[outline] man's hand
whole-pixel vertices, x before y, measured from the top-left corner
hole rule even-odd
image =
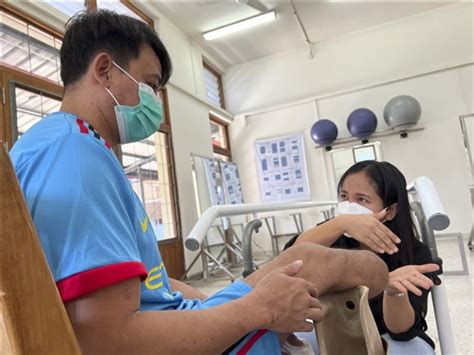
[[[318,293],[313,284],[301,278],[294,277],[301,269],[303,265],[303,261],[299,260],[282,267],[273,270],[258,282],[254,290],[249,295],[256,302],[260,305],[267,316],[266,321],[261,327],[282,333],[302,331],[310,331],[314,328],[313,323],[306,321],[307,319],[317,321],[322,320],[322,314],[321,305],[317,297]]]

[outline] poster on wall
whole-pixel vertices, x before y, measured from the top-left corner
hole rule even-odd
[[[224,190],[227,204],[240,204],[244,203],[239,174],[238,167],[235,163],[220,161],[221,171]]]
[[[220,183],[220,172],[218,168],[218,164],[216,160],[211,158],[205,158],[204,163],[210,198],[211,205],[221,205],[225,204],[225,195]]]
[[[256,141],[255,144],[261,198],[262,202],[294,201],[299,200],[306,200],[311,198],[308,180],[304,148],[304,140],[302,132],[294,135]]]

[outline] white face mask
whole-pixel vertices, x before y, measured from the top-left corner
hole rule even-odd
[[[344,201],[338,203],[337,212],[336,210],[336,215],[350,214],[355,215],[369,215],[374,213],[369,209],[354,202]]]

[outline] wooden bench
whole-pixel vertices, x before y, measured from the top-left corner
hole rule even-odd
[[[63,304],[61,300],[44,254],[7,151],[6,147],[0,141],[0,310],[0,350],[1,354],[48,355],[72,355],[81,354],[77,340]]]

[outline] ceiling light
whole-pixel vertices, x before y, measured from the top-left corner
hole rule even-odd
[[[208,40],[208,41],[236,32],[256,26],[276,19],[276,11],[272,11],[266,13],[245,19],[210,31],[203,34],[204,39]]]

